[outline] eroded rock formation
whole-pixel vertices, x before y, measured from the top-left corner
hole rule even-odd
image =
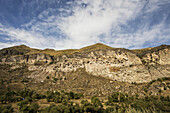
[[[90,46],[80,50],[74,51],[70,54],[66,54],[52,55],[41,52],[31,53],[33,54],[28,54],[28,52],[22,54],[18,52],[14,53],[15,52],[7,52],[3,49],[0,53],[1,54],[0,61],[2,63],[17,64],[24,64],[28,65],[28,70],[33,71],[29,77],[34,78],[40,81],[44,80],[48,76],[60,78],[64,78],[68,73],[73,73],[77,70],[83,68],[88,73],[95,76],[100,76],[107,77],[114,80],[118,81],[127,82],[134,82],[139,83],[148,82],[152,80],[164,77],[170,76],[170,46],[163,46],[152,48],[148,50],[132,50],[113,48],[106,46],[102,44],[95,44],[97,45]],[[33,51],[38,51],[37,49]],[[58,51],[53,51],[56,52]]]

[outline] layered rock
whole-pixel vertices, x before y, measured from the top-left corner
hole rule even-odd
[[[137,51],[137,52],[132,51],[124,49],[117,49],[106,46],[100,45],[102,44],[98,44],[96,45],[90,46],[90,48],[86,47],[85,49],[78,50],[74,52],[71,54],[62,54],[57,56],[53,56],[42,53],[31,54],[23,55],[15,55],[3,57],[0,58],[0,62],[3,63],[27,63],[30,71],[35,71],[28,77],[36,78],[41,81],[47,78],[46,77],[46,76],[50,76],[60,78],[62,78],[69,73],[73,73],[77,71],[79,69],[84,68],[85,71],[91,75],[107,77],[114,80],[118,81],[127,82],[134,82],[139,83],[148,82],[154,79],[170,76],[170,47],[168,46],[161,48],[147,51],[144,51],[142,54]],[[42,62],[41,61],[46,63],[46,65],[32,65],[37,63],[38,62]]]
[[[53,56],[48,55],[40,53],[36,53],[38,54],[24,55],[15,55],[6,57],[0,58],[0,62],[5,63],[22,63],[33,64],[37,62],[42,62],[40,61],[47,62],[48,63],[53,61]]]

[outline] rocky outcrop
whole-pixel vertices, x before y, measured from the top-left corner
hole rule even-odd
[[[53,62],[53,56],[48,55],[40,53],[36,53],[38,54],[23,55],[16,55],[4,57],[1,57],[0,60],[1,63],[20,63],[35,64],[37,62],[44,62],[48,63]]]
[[[156,52],[148,53],[142,58],[146,63],[152,64],[156,64],[165,65],[170,64],[170,49],[164,49]]]
[[[91,75],[107,77],[114,80],[124,82],[134,82],[139,83],[148,82],[152,80],[164,77],[170,76],[170,47],[168,46],[162,48],[159,47],[155,49],[155,48],[148,50],[143,51],[142,53],[137,50],[136,52],[124,49],[118,49],[112,48],[107,46],[102,48],[103,45],[99,44],[98,45],[90,46],[90,50],[87,46],[85,49],[80,49],[83,51],[76,51],[71,54],[64,54],[56,56],[49,55],[42,53],[23,55],[14,55],[5,57],[1,57],[0,60],[1,63],[10,63],[8,62],[17,63],[25,63],[29,65],[28,68],[31,71],[35,71],[28,77],[35,78],[36,78],[41,81],[47,78],[45,77],[48,76],[55,77],[59,78],[62,78],[69,73],[73,73],[82,68],[84,69],[84,71]],[[34,65],[38,63],[36,62],[44,62],[47,64],[39,65]]]

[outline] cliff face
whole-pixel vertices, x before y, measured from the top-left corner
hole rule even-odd
[[[5,63],[11,63],[9,64],[16,63],[21,63],[34,64],[34,63],[42,61],[48,63],[48,62],[52,62],[53,60],[53,56],[45,55],[47,54],[38,53],[37,54],[25,55],[16,55],[5,57],[0,58],[0,62]]]
[[[154,48],[147,50],[129,50],[117,48],[112,48],[102,44],[98,44],[83,48],[79,50],[75,50],[67,52],[67,50],[61,54],[57,53],[59,51],[53,51],[58,55],[54,56],[43,52],[37,52],[38,50],[32,54],[28,54],[29,52],[23,54],[15,55],[17,54],[8,55],[10,54],[1,54],[0,61],[2,63],[8,63],[12,64],[19,63],[24,63],[28,65],[28,70],[33,71],[29,77],[34,78],[41,81],[45,79],[47,75],[50,76],[64,79],[69,73],[76,73],[77,70],[83,68],[85,72],[95,76],[100,76],[107,77],[114,80],[118,81],[127,82],[134,82],[139,83],[148,82],[154,79],[170,76],[170,46],[162,46]],[[36,65],[38,62],[45,62],[42,64]]]

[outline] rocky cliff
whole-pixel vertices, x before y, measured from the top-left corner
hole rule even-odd
[[[80,49],[74,50],[69,50],[57,51],[48,49],[44,50],[33,49],[23,45],[10,48],[7,48],[0,50],[0,64],[8,64],[13,65],[12,68],[14,68],[18,65],[25,64],[28,66],[28,71],[32,72],[29,77],[42,81],[48,76],[53,77],[64,80],[68,74],[72,73],[76,73],[76,71],[83,68],[83,70],[91,75],[98,76],[102,76],[116,81],[127,82],[134,82],[138,83],[149,82],[152,80],[164,77],[170,76],[170,45],[163,45],[158,47],[150,48],[135,50],[130,50],[118,48],[113,48],[99,43],[97,44]]]

